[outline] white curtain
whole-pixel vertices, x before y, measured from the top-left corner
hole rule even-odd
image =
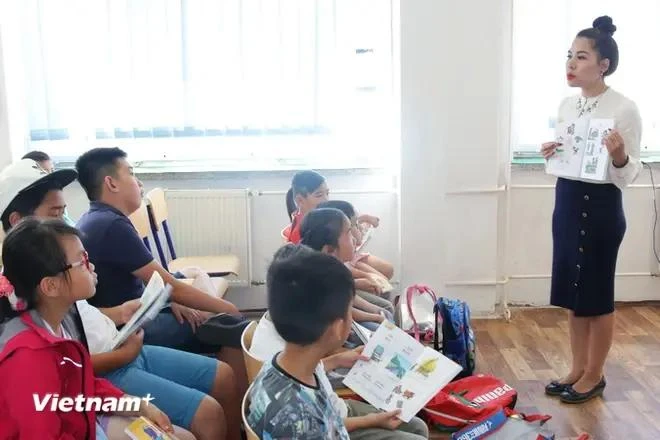
[[[644,125],[643,129],[642,152],[660,152],[660,87],[656,78],[660,70],[660,58],[656,55],[660,42],[660,0],[557,0],[549,1],[527,0],[514,0],[513,59],[513,108],[514,124],[512,136],[514,152],[538,151],[541,143],[553,138],[553,125],[560,102],[563,97],[580,92],[565,85],[565,60],[575,35],[582,29],[590,27],[594,19],[602,15],[610,15],[618,29],[614,36],[619,46],[620,58],[618,69],[607,81],[614,88],[635,101],[639,107]]]
[[[41,140],[175,138],[196,137],[327,133],[374,120],[391,94],[391,8],[388,0],[19,0],[10,12],[19,23],[22,59],[28,130],[32,145]],[[369,107],[363,108],[366,95]]]

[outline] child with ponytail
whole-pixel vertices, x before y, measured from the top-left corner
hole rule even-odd
[[[292,223],[282,232],[284,238],[291,243],[297,244],[301,241],[300,228],[303,217],[310,211],[316,208],[319,204],[328,200],[329,195],[329,191],[324,177],[317,172],[309,170],[296,173],[293,178],[291,186],[286,195],[286,200],[287,214]]]

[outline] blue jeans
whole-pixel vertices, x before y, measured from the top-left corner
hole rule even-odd
[[[103,377],[128,394],[139,397],[144,397],[149,394],[155,399],[151,402],[168,415],[173,424],[189,429],[195,414],[202,400],[212,389],[218,366],[218,361],[212,358],[162,347],[145,345],[136,359],[123,367],[109,373]]]

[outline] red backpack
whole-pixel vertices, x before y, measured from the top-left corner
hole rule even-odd
[[[461,379],[450,383],[431,399],[423,409],[422,414],[430,425],[442,431],[455,431],[480,420],[500,408],[514,408],[517,400],[517,391],[499,379],[493,376],[479,374]]]

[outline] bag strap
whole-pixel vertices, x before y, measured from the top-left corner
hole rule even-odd
[[[440,332],[438,326],[440,311],[440,307],[436,301],[435,305],[434,306],[434,327],[433,344],[434,350],[439,351],[441,350],[441,348],[439,340],[439,334]]]
[[[414,336],[417,341],[420,341],[420,336],[419,327],[416,319],[412,310],[412,301],[413,297],[416,292],[420,295],[422,295],[425,293],[429,294],[432,298],[435,304],[437,301],[436,296],[432,289],[426,285],[420,284],[416,284],[409,286],[406,292],[406,303],[408,312],[413,322],[413,328]],[[436,332],[437,330],[437,323],[436,325]]]
[[[527,415],[523,413],[520,413],[506,406],[503,410],[508,418],[510,417],[522,419],[528,422],[535,422],[539,421],[543,424],[552,418],[552,416],[543,414],[535,414]]]
[[[445,334],[439,327],[439,323],[443,323],[445,319],[444,313],[442,312],[446,311],[445,304],[442,300],[443,300],[443,296],[435,303],[434,310],[435,320],[434,324],[435,328],[433,339],[433,346],[435,351],[441,351],[442,345],[439,339],[441,334]]]
[[[453,433],[451,439],[454,440],[474,440],[486,438],[489,435],[501,428],[506,422],[507,416],[504,410],[501,408],[492,413],[487,417],[474,424],[471,425],[457,432]]]
[[[440,417],[457,422],[461,423],[465,425],[466,424],[474,423],[477,421],[473,420],[460,418],[449,414],[427,408],[423,408],[422,411],[431,415],[437,416]]]
[[[495,411],[491,413],[485,418],[467,427],[462,430],[452,434],[452,440],[476,440],[486,438],[501,428],[506,422],[509,417],[520,419],[530,423],[537,422],[542,425],[549,420],[552,416],[540,414],[527,415],[516,412],[507,407],[503,408],[500,407]],[[545,438],[540,435],[538,439],[542,440]]]

